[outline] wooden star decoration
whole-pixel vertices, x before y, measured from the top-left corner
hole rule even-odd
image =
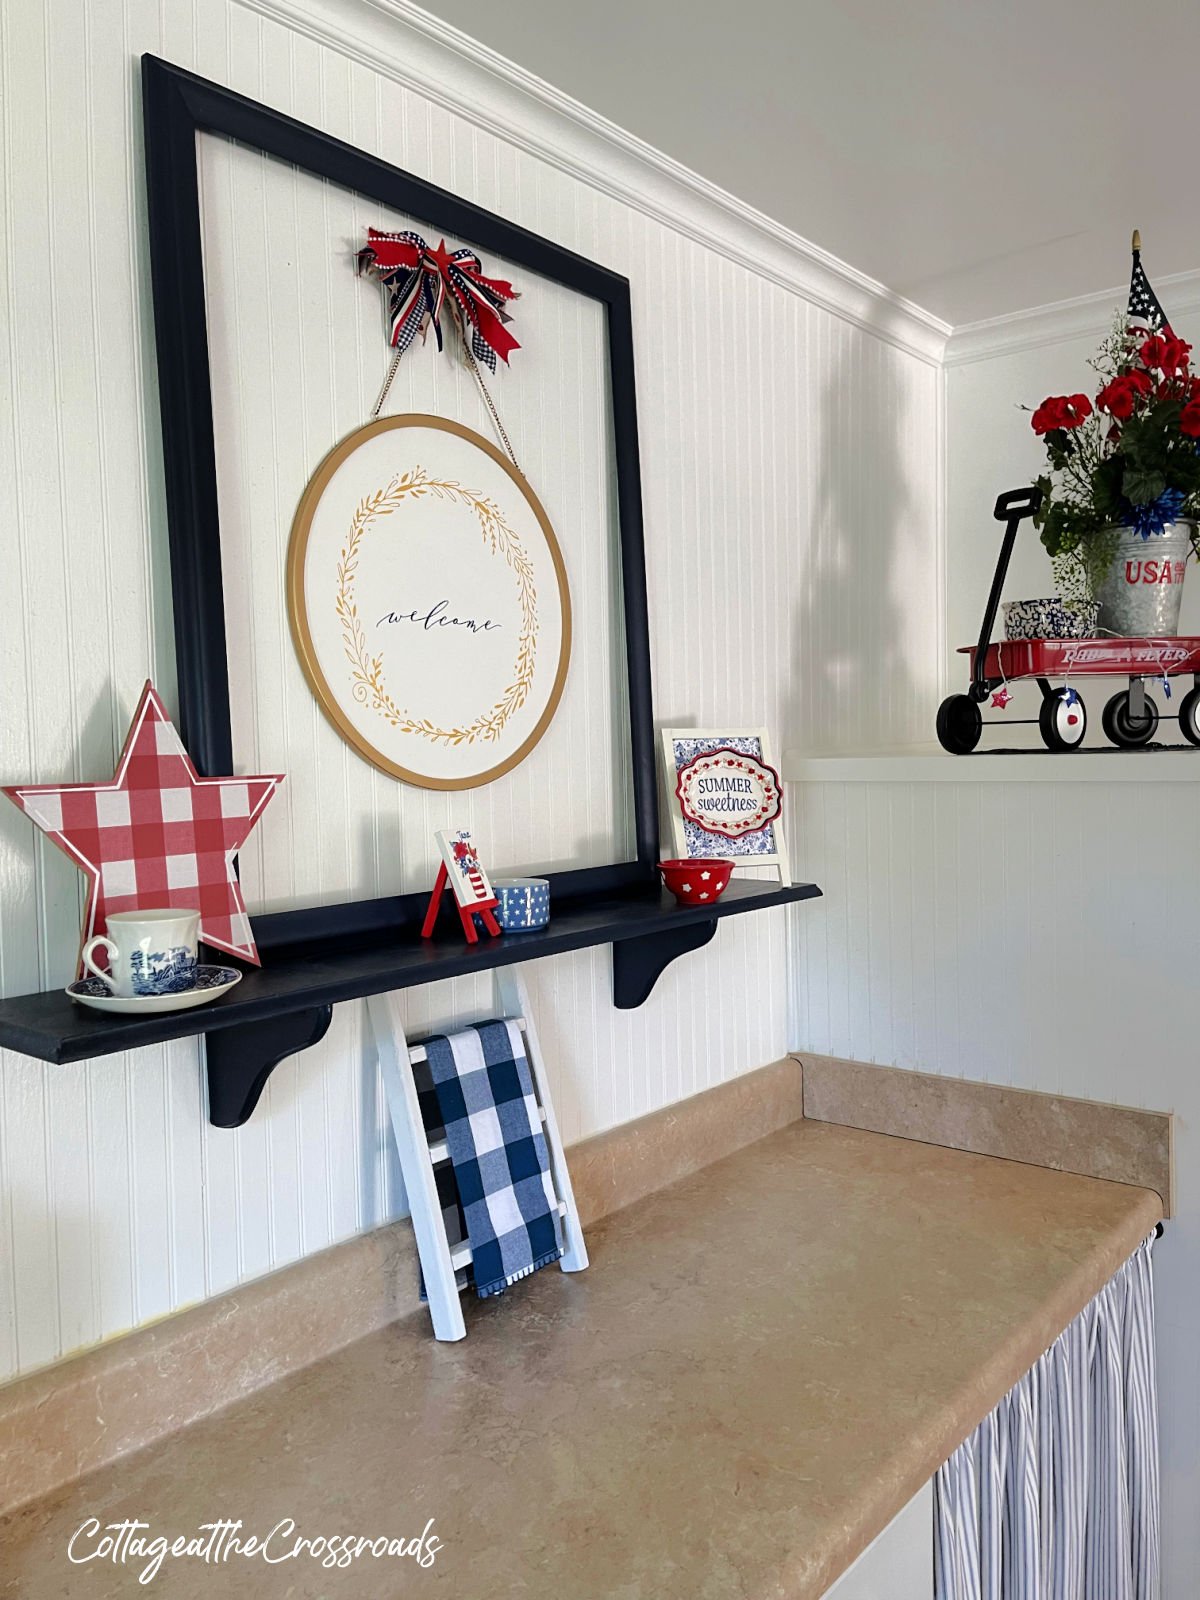
[[[282,775],[204,778],[197,772],[151,683],[147,680],[111,782],[5,786],[2,791],[84,871],[90,882],[80,944],[106,929],[107,915],[119,911],[169,907],[200,912],[200,939],[208,945],[260,965],[233,860],[282,779]]]

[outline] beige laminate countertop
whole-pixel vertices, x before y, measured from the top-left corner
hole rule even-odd
[[[591,1270],[571,1277],[549,1268],[500,1299],[471,1305],[465,1342],[437,1345],[422,1317],[399,1323],[0,1524],[0,1594],[31,1600],[137,1594],[385,1600],[392,1596],[534,1597],[538,1600],[816,1600],[1155,1226],[1162,1204],[1150,1191],[829,1125],[800,1121],[591,1228]],[[189,1535],[216,1518],[241,1519],[243,1538],[293,1518],[296,1533],[271,1545],[277,1554],[301,1536],[418,1537],[431,1517],[442,1547],[432,1566],[370,1554],[341,1570],[305,1556],[287,1561],[167,1559],[150,1585],[136,1583],[143,1562],[70,1564],[67,1541],[86,1519],[149,1521],[147,1537]],[[98,1536],[83,1535],[76,1556],[95,1551]]]

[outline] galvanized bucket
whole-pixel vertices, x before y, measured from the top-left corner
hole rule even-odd
[[[1162,534],[1144,538],[1134,529],[1123,527],[1117,530],[1118,546],[1104,581],[1097,586],[1095,598],[1100,603],[1099,632],[1123,637],[1166,636],[1177,634],[1186,564],[1193,553],[1194,523],[1179,521],[1168,525]]]

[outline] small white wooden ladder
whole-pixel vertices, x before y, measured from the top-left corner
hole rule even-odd
[[[467,1334],[455,1275],[472,1260],[469,1243],[450,1247],[435,1177],[435,1167],[450,1160],[445,1140],[430,1145],[423,1123],[412,1064],[427,1057],[424,1044],[407,1042],[397,992],[368,997],[368,1005],[386,1096],[413,1225],[435,1337],[446,1342],[462,1339]],[[551,1178],[562,1222],[565,1250],[559,1264],[564,1272],[580,1271],[588,1267],[588,1256],[548,1085],[542,1053],[523,980],[516,966],[495,970],[496,1017],[517,1022],[522,1032],[549,1153]]]

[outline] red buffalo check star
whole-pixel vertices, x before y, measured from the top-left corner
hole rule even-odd
[[[162,907],[197,910],[200,914],[200,938],[208,945],[259,965],[259,959],[234,867],[234,858],[282,779],[281,775],[207,778],[199,776],[151,683],[147,681],[111,783],[4,787],[4,792],[90,877],[81,942],[105,931],[107,918],[113,912]]]

